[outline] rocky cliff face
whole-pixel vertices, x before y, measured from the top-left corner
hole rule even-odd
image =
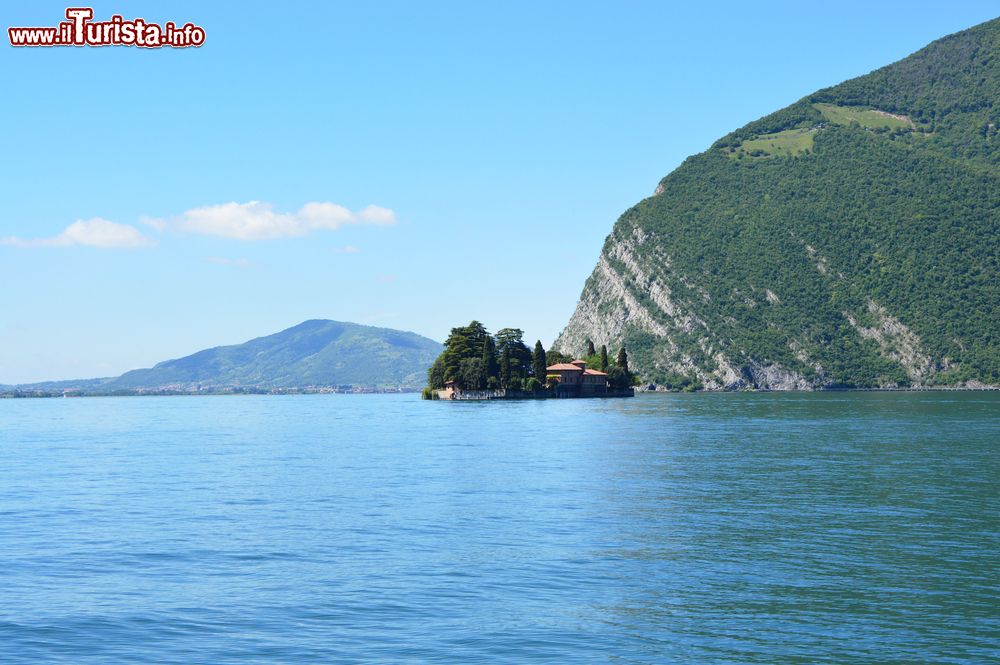
[[[653,195],[622,214],[609,235],[575,311],[553,347],[567,354],[581,354],[587,339],[614,352],[624,344],[641,378],[674,388],[803,390],[845,387],[979,387],[1000,385],[1000,133],[1000,19],[942,39],[901,62],[817,93],[725,136],[705,152],[691,157],[659,183]]]
[[[650,352],[633,354],[633,364],[642,377],[662,381],[667,377],[683,377],[707,390],[763,389],[768,390],[810,390],[828,388],[838,383],[810,354],[805,343],[790,335],[786,343],[796,363],[792,366],[751,357],[737,348],[734,355],[732,337],[735,320],[721,321],[718,329],[709,323],[716,315],[710,292],[697,284],[697,276],[687,276],[674,270],[670,257],[640,229],[634,229],[629,238],[611,236],[570,320],[553,347],[569,355],[581,352],[588,341],[614,349],[633,340],[653,347]],[[910,379],[908,386],[931,386],[939,369],[948,369],[947,361],[937,362],[922,349],[920,338],[873,300],[867,300],[868,326],[859,322],[859,315],[843,310],[843,321],[857,333],[857,341],[873,340],[882,359],[898,364]],[[717,296],[740,299],[746,308],[779,307],[782,299],[768,287],[749,284],[744,292]],[[819,274],[830,275],[826,260],[808,245],[804,249]],[[636,247],[647,244],[648,256],[642,267],[636,256]],[[879,382],[872,387],[898,387],[899,381]],[[843,280],[843,273],[830,278]]]

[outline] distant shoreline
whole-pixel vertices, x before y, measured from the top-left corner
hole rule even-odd
[[[173,390],[149,391],[80,392],[72,391],[0,391],[0,399],[44,399],[110,397],[151,397],[264,395],[272,396],[328,394],[332,395],[413,394],[420,393],[421,389],[409,387],[397,388],[363,388],[353,390],[347,390],[323,388],[239,389],[186,391]],[[634,394],[758,394],[762,393],[789,394],[855,393],[862,392],[903,393],[982,392],[1000,392],[1000,386],[968,387],[939,387],[861,388],[828,388],[813,390],[776,390],[758,389],[685,391],[681,390],[653,390],[637,387]]]
[[[345,395],[372,394],[402,394],[419,393],[421,389],[412,387],[384,388],[353,386],[347,387],[268,388],[257,387],[192,390],[176,390],[172,389],[156,390],[81,391],[75,390],[0,390],[0,399],[33,399],[104,397],[146,397],[195,396],[270,395],[336,394]]]

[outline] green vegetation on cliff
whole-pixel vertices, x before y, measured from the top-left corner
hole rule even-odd
[[[714,387],[851,387],[1000,384],[1000,19],[940,40],[900,62],[817,93],[725,136],[704,153],[691,157],[661,181],[658,193],[623,213],[607,240],[597,269],[586,285],[577,310],[555,347],[574,346],[584,336],[613,345],[627,343],[639,372],[659,382]]]

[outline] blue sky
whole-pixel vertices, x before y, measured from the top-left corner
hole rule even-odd
[[[617,216],[653,190],[660,177],[728,131],[823,87],[900,59],[933,39],[995,17],[995,1],[937,4],[843,3],[514,3],[318,2],[308,3],[106,2],[94,5],[95,16],[197,23],[208,33],[201,49],[72,48],[16,49],[0,44],[3,131],[0,170],[0,383],[111,375],[209,347],[268,334],[311,318],[328,318],[410,330],[442,341],[450,328],[478,318],[492,330],[511,325],[548,345],[564,326]],[[2,7],[3,27],[58,24],[67,4],[38,1]]]

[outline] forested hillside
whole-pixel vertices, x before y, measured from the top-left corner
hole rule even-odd
[[[669,387],[742,388],[795,388],[1000,385],[1000,135],[1000,19],[939,40],[906,59],[862,77],[817,92],[784,109],[734,131],[663,178],[655,194],[624,213],[616,224],[557,348],[576,348],[585,337],[609,346],[627,345],[639,373]]]
[[[9,391],[28,394],[68,390],[83,394],[110,394],[138,392],[250,389],[298,389],[312,387],[351,386],[377,388],[416,388],[422,384],[428,368],[442,348],[441,344],[415,333],[329,320],[309,320],[285,330],[239,344],[209,348],[181,358],[161,362],[151,368],[133,370],[114,378],[51,382],[9,387]]]

